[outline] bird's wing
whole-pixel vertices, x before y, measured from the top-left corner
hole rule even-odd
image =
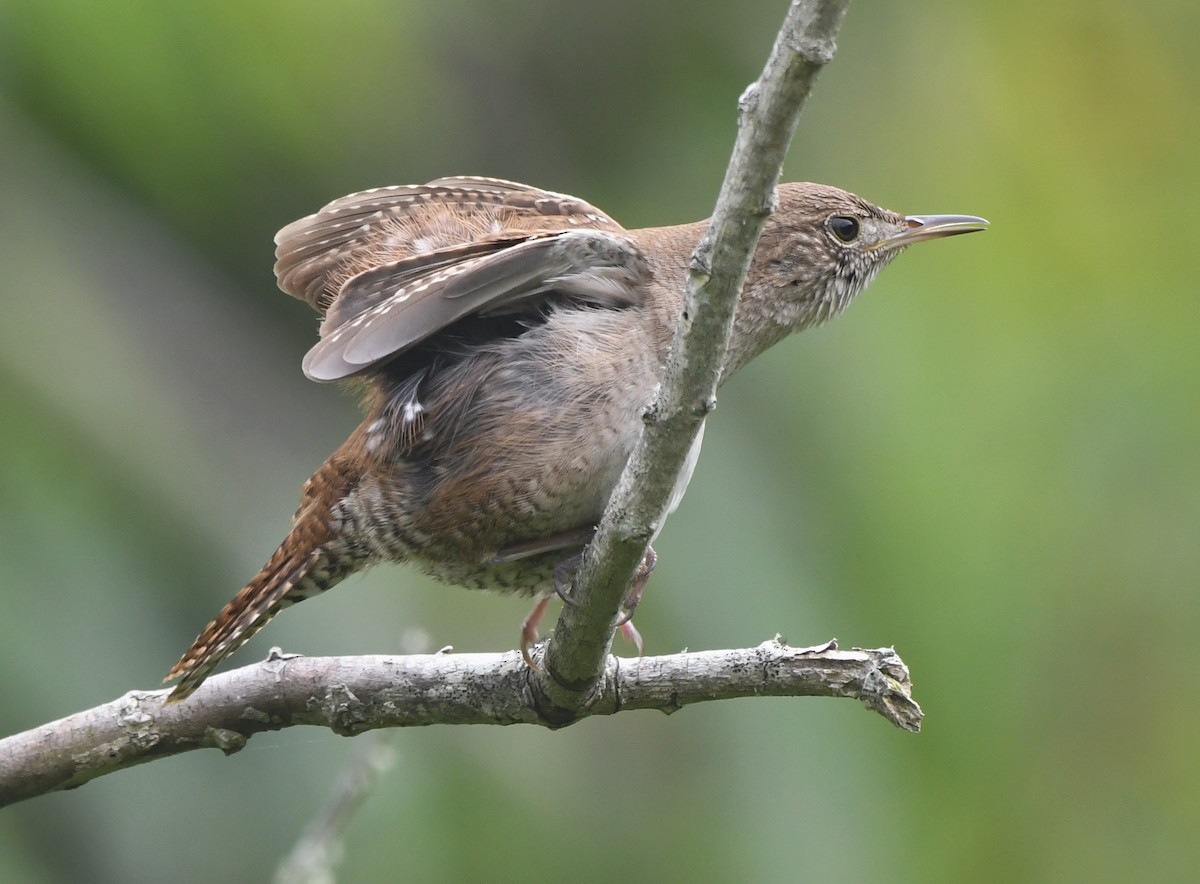
[[[328,381],[343,378],[394,357],[467,316],[539,312],[548,301],[567,300],[614,308],[639,304],[650,272],[642,252],[625,236],[598,230],[581,229],[553,231],[459,245],[374,266],[356,273],[340,285],[321,331],[321,340],[305,355],[304,373],[313,380]]]
[[[325,313],[347,278],[371,266],[444,249],[506,236],[510,231],[529,232],[553,230],[592,229],[620,232],[621,226],[596,207],[574,197],[500,179],[464,176],[438,179],[427,184],[386,187],[359,192],[334,200],[316,213],[283,227],[276,236],[276,273],[280,289]]]

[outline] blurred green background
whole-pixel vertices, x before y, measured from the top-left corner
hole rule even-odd
[[[979,213],[994,223],[990,233],[912,249],[837,323],[780,345],[725,387],[690,494],[656,545],[663,559],[637,618],[651,653],[757,644],[779,631],[795,644],[896,645],[910,666],[927,719],[921,736],[902,734],[850,702],[759,700],[587,721],[560,734],[529,728],[430,728],[393,734],[399,762],[349,825],[342,881],[667,880],[1106,881],[1190,879],[1200,859],[1200,691],[1188,669],[1200,647],[1200,330],[1195,263],[1200,151],[1200,4],[1173,2],[855,4],[791,152],[785,177],[833,182],[899,211]],[[786,4],[698,2],[110,2],[0,0],[0,734],[14,733],[139,688],[152,688],[209,617],[252,575],[284,533],[301,483],[356,423],[353,401],[303,379],[298,362],[316,334],[308,308],[277,293],[271,275],[273,231],[346,191],[464,172],[507,177],[583,196],[631,227],[693,220],[710,213],[734,136],[736,98],[762,67]],[[236,757],[206,751],[143,766],[0,812],[0,876],[6,882],[267,881],[359,745],[321,730],[258,736]],[[510,649],[527,603],[431,584],[410,569],[385,566],[283,616],[235,659],[249,664],[274,645],[309,654]]]

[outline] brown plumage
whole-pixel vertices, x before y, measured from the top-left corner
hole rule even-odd
[[[584,547],[642,427],[641,413],[651,398],[680,312],[688,259],[708,222],[629,231],[583,200],[511,182],[465,177],[440,179],[425,185],[383,188],[347,196],[279,231],[275,272],[282,290],[311,304],[323,317],[319,341],[304,359],[305,374],[319,382],[358,377],[366,386],[365,420],[306,484],[292,530],[262,571],[223,609],[166,677],[180,680],[168,700],[188,697],[224,657],[233,652],[283,607],[326,590],[349,574],[378,561],[412,562],[441,581],[542,597],[554,588],[554,569]],[[982,229],[987,223],[969,216],[902,217],[838,189],[812,184],[784,184],[779,189],[779,208],[767,223],[741,298],[722,378],[786,335],[835,316],[904,246],[919,240]]]

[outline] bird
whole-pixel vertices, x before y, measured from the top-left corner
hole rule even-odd
[[[303,373],[314,382],[348,381],[362,396],[364,420],[305,483],[291,529],[261,571],[218,613],[169,672],[170,704],[190,696],[216,667],[285,607],[324,592],[350,575],[379,562],[409,563],[441,582],[532,597],[538,602],[521,630],[521,649],[526,662],[547,602],[568,583],[640,434],[681,314],[690,258],[709,222],[629,230],[583,199],[497,178],[460,176],[354,192],[282,228],[276,236],[275,273],[281,291],[308,303],[321,317],[318,340],[303,359]],[[984,229],[989,222],[971,215],[900,215],[833,186],[805,182],[779,184],[738,301],[720,383],[779,340],[837,316],[907,245]],[[700,451],[697,438],[670,502],[677,507]],[[657,558],[651,548],[636,581],[643,586]],[[641,639],[628,621],[622,626],[641,652]]]

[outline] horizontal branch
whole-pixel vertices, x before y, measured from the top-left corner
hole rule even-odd
[[[266,661],[210,678],[188,701],[164,708],[167,691],[131,691],[121,698],[0,741],[0,806],[52,791],[74,788],[104,774],[182,752],[211,747],[232,755],[254,734],[299,725],[323,726],[345,736],[377,728],[454,724],[530,724],[558,728],[592,715],[606,715],[633,709],[656,709],[667,714],[697,702],[753,696],[821,696],[855,698],[904,730],[919,731],[922,711],[912,698],[908,669],[893,649],[839,651],[835,642],[811,648],[791,648],[776,638],[750,649],[689,652],[656,657],[626,658],[609,657],[599,684],[573,716],[564,720],[560,708],[546,705],[534,672],[524,665],[519,653],[332,657],[285,655],[274,649]]]

